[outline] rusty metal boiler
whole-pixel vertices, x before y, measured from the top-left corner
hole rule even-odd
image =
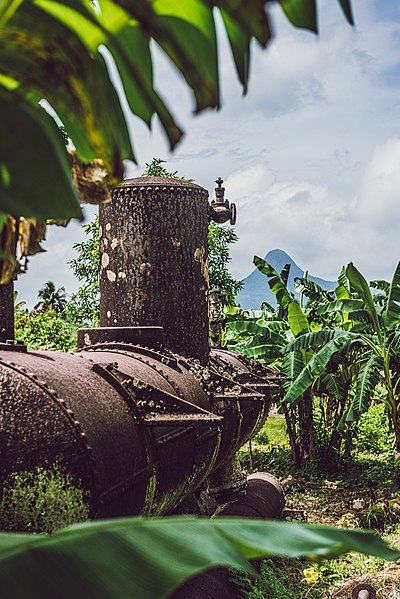
[[[188,181],[152,178],[127,180],[113,192],[113,202],[100,207],[101,291],[101,328],[81,329],[78,335],[79,352],[28,351],[25,346],[12,340],[0,344],[0,477],[3,481],[10,473],[57,465],[70,473],[89,491],[91,517],[104,517],[132,514],[163,515],[176,510],[203,488],[220,503],[246,489],[247,482],[237,465],[236,452],[264,423],[272,397],[279,392],[280,374],[265,366],[223,349],[210,350],[208,342],[208,314],[207,227],[210,214],[221,218],[232,217],[234,210],[221,191],[210,207],[206,190]]]

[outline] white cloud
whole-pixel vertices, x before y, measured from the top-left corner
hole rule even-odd
[[[168,158],[168,168],[188,177],[212,191],[215,178],[224,177],[227,196],[238,203],[238,232],[240,239],[233,251],[232,270],[236,276],[246,276],[252,268],[253,254],[264,255],[276,246],[284,249],[304,268],[324,278],[335,278],[342,264],[352,260],[370,278],[389,277],[400,255],[399,238],[397,231],[400,213],[400,45],[399,4],[393,1],[353,0],[356,27],[352,28],[345,22],[337,1],[321,0],[320,5],[320,37],[293,28],[286,21],[279,6],[271,10],[276,38],[265,52],[254,45],[249,94],[243,99],[225,38],[220,45],[222,72],[223,109],[217,113],[207,112],[193,119],[191,95],[164,56],[156,51],[156,82],[186,132],[185,138],[172,157],[168,157],[168,146],[156,120],[151,135],[136,117],[129,119],[140,165],[156,157]],[[46,274],[42,271],[35,287],[39,288],[44,280],[54,278],[54,265],[49,265]],[[129,164],[126,176],[136,176],[142,169]]]

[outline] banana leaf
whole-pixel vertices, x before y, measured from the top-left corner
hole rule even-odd
[[[8,599],[69,599],[74,596],[89,599],[129,599],[161,599],[166,597],[189,577],[215,565],[222,565],[252,572],[247,560],[273,556],[296,557],[304,556],[315,561],[350,551],[356,551],[388,560],[400,560],[400,552],[391,549],[377,535],[360,531],[294,523],[225,518],[215,519],[203,519],[187,516],[158,519],[127,518],[79,524],[60,531],[51,536],[4,533],[0,533],[0,583]]]

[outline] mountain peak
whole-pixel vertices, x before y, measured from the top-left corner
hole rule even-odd
[[[268,285],[268,278],[255,268],[244,280],[244,288],[238,293],[237,302],[242,308],[253,309],[259,309],[262,302],[267,302],[272,305],[276,305],[276,299]],[[288,289],[298,295],[294,290],[294,279],[297,277],[304,277],[304,272],[285,251],[276,248],[266,253],[265,260],[279,273],[287,263],[291,264],[288,282]],[[329,281],[313,276],[308,276],[308,278],[327,290],[334,289],[337,284],[333,281]]]
[[[264,259],[269,263],[278,263],[283,263],[282,269],[285,264],[290,263],[293,265],[297,266],[293,259],[284,251],[276,248],[277,249],[270,250],[266,255]]]

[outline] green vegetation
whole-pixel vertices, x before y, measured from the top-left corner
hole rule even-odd
[[[86,494],[80,487],[75,484],[70,474],[61,472],[56,466],[51,469],[38,468],[34,471],[13,473],[3,482],[0,503],[0,530],[4,531],[46,533],[52,533],[73,523],[88,520],[89,510]]]
[[[210,290],[216,289],[219,293],[219,299],[223,307],[229,307],[234,305],[236,294],[243,288],[243,282],[239,280],[234,279],[228,269],[228,265],[231,260],[230,253],[230,245],[239,240],[233,228],[217,225],[212,222],[209,224],[208,239],[209,263]]]
[[[1,72],[0,83],[0,103],[4,126],[0,142],[0,211],[18,216],[46,218],[80,217],[79,197],[71,175],[71,159],[64,141],[69,137],[77,151],[73,159],[77,188],[81,198],[94,202],[106,199],[110,188],[121,180],[124,160],[135,160],[125,114],[101,52],[104,46],[111,55],[123,85],[120,91],[130,111],[150,126],[153,116],[157,114],[172,149],[179,142],[182,132],[154,84],[151,41],[158,44],[193,92],[196,112],[220,106],[220,80],[218,66],[218,38],[215,21],[219,16],[228,39],[238,78],[246,92],[249,78],[250,50],[254,39],[264,48],[272,37],[265,1],[246,4],[216,0],[213,4],[203,0],[171,3],[169,7],[147,0],[139,3],[114,0],[109,2],[82,0],[78,2],[5,2],[0,5]],[[317,31],[316,1],[303,7],[291,0],[281,3],[285,14],[294,26]],[[62,130],[37,102],[45,99],[62,122]],[[350,0],[338,0],[346,18],[352,24]],[[44,172],[51,194],[43,194],[42,179]],[[24,177],[20,177],[21,165],[25,167]],[[60,52],[60,39],[66,52]],[[86,185],[94,180],[97,185]]]
[[[77,326],[65,319],[64,313],[61,314],[52,309],[44,311],[40,311],[34,310],[30,312],[26,309],[15,309],[15,339],[25,342],[29,349],[49,349],[67,351],[76,349],[76,334]]]
[[[296,467],[301,468],[310,462],[323,463],[328,468],[336,466],[343,457],[348,456],[360,426],[359,419],[372,403],[382,403],[389,418],[389,427],[386,439],[394,441],[392,448],[400,451],[400,428],[399,423],[400,339],[400,263],[396,269],[391,282],[373,281],[370,286],[380,291],[373,294],[369,285],[360,272],[351,264],[340,273],[335,292],[326,291],[306,278],[296,279],[296,288],[302,295],[299,303],[287,287],[289,264],[279,274],[262,259],[255,257],[254,263],[267,278],[269,286],[276,296],[278,307],[264,306],[264,310],[249,312],[238,310],[229,316],[224,339],[227,346],[277,368],[291,378],[284,384],[285,395],[280,402],[280,409],[285,416],[293,459]]]
[[[268,470],[285,481],[288,509],[306,510],[309,522],[333,525],[347,529],[362,528],[379,530],[390,544],[399,547],[400,523],[400,506],[393,455],[393,446],[389,447],[387,433],[389,421],[381,403],[373,403],[360,419],[360,432],[353,445],[350,456],[336,471],[329,474],[318,469],[314,464],[296,471],[290,452],[285,419],[279,416],[269,417],[262,430],[252,439],[252,459],[248,447],[243,447],[240,452],[241,462],[247,471]],[[372,584],[377,591],[379,599],[396,599],[400,590],[398,566],[386,564],[379,559],[352,552],[339,558],[316,563],[306,559],[269,559],[262,563],[260,577],[238,576],[242,590],[242,599],[265,597],[270,599],[297,598],[327,599],[332,596],[347,599],[356,583],[363,581]]]
[[[212,519],[182,516],[156,519],[128,518],[79,524],[48,537],[40,535],[12,535],[0,532],[0,584],[7,589],[7,596],[14,598],[22,596],[65,599],[79,590],[80,596],[108,599],[131,597],[146,599],[162,599],[188,577],[219,563],[253,574],[246,559],[269,558],[273,555],[290,557],[315,556],[320,560],[324,557],[337,556],[346,551],[361,551],[382,559],[391,560],[400,558],[400,552],[389,549],[378,537],[366,532],[294,523],[228,518]],[[29,572],[29,576],[17,576],[22,572]]]

